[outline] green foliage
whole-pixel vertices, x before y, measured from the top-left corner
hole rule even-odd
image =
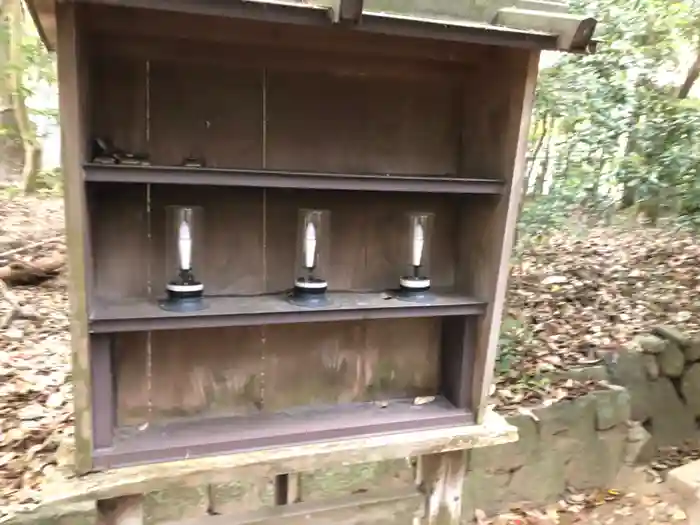
[[[679,197],[682,203],[679,210],[684,215],[694,215],[700,213],[700,189],[698,173],[700,166],[700,101],[691,97],[679,97],[680,87],[686,80],[692,63],[700,52],[700,0],[599,0],[592,2],[578,0],[572,8],[594,15],[600,22],[597,38],[600,42],[597,54],[581,57],[568,55],[559,57],[553,65],[541,71],[531,136],[532,153],[537,153],[529,170],[528,187],[531,195],[537,197],[538,209],[526,206],[521,222],[525,231],[554,227],[574,208],[580,206],[589,211],[608,208],[612,199],[630,205],[635,202]],[[542,192],[549,196],[545,200],[539,196]],[[542,137],[545,129],[550,136]]]

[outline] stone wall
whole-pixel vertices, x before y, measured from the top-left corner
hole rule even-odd
[[[660,446],[681,445],[688,440],[697,440],[700,435],[698,428],[700,417],[700,338],[694,338],[674,327],[659,326],[648,335],[639,336],[628,347],[605,355],[611,381],[628,389],[631,397],[631,418],[640,423],[651,434],[651,438],[640,459],[650,459]]]
[[[561,401],[555,404],[532,409],[508,418],[510,423],[518,427],[520,439],[516,443],[470,452],[470,474],[467,479],[464,503],[470,513],[477,508],[489,513],[504,510],[520,502],[547,503],[556,501],[567,488],[585,489],[610,486],[625,462],[633,458],[639,445],[634,428],[629,426],[630,400],[625,388],[611,387],[576,399]]]

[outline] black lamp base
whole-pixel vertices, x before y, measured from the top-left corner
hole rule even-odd
[[[194,279],[193,275],[188,271],[183,271],[178,278],[170,282],[166,285],[167,299],[159,302],[159,306],[166,311],[179,312],[193,312],[205,309],[206,305],[203,299],[203,284]]]
[[[288,296],[288,301],[293,304],[300,306],[311,308],[317,308],[329,305],[330,301],[327,296],[327,284],[325,280],[313,278],[299,278],[296,282],[293,290]]]
[[[398,290],[393,293],[394,298],[404,301],[419,303],[430,303],[434,301],[434,296],[430,291],[430,281],[427,277],[402,277],[400,281],[400,286]]]

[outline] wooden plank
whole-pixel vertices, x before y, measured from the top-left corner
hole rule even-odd
[[[262,477],[269,478],[279,474],[320,469],[337,465],[363,463],[490,446],[517,441],[517,429],[492,411],[488,411],[482,425],[461,425],[451,427],[355,438],[294,446],[287,446],[174,462],[127,467],[117,470],[91,474],[78,478],[55,479],[46,487],[42,504],[47,506],[89,500],[113,498],[133,494],[141,494],[166,488],[172,484],[194,486],[212,483],[224,483],[234,477]]]
[[[495,24],[527,31],[535,31],[557,35],[557,49],[565,51],[579,51],[584,52],[589,48],[597,23],[594,18],[576,14],[560,13],[553,13],[544,11],[527,9],[516,7],[507,7],[499,10],[494,20]]]
[[[58,30],[58,55],[59,100],[61,115],[62,155],[68,260],[70,271],[69,289],[71,330],[73,396],[75,411],[76,469],[81,472],[89,471],[92,463],[91,452],[93,447],[91,390],[92,384],[87,322],[88,296],[90,273],[87,261],[89,250],[86,219],[87,212],[85,190],[82,180],[82,165],[86,140],[85,102],[87,95],[84,75],[87,66],[83,59],[83,48],[78,26],[77,5],[62,3],[56,5]]]
[[[144,57],[118,57],[107,60],[103,57],[91,55],[90,59],[91,113],[91,138],[101,137],[110,139],[116,148],[131,153],[148,153],[148,66]]]
[[[425,455],[418,458],[417,481],[420,491],[428,498],[424,516],[424,525],[460,525],[464,523],[462,519],[462,499],[464,479],[466,475],[467,463],[467,453],[462,450],[430,455]]]
[[[154,61],[150,64],[149,82],[150,96],[149,112],[151,163],[158,165],[180,166],[187,157],[201,158],[210,168],[262,168],[263,142],[263,70],[259,67],[248,68],[235,66],[230,57],[229,62],[215,65],[204,63],[189,63]]]
[[[500,159],[500,170],[507,182],[508,190],[493,207],[494,202],[484,201],[464,214],[461,264],[471,292],[488,302],[486,313],[479,324],[474,358],[472,382],[472,403],[479,422],[486,412],[486,401],[492,381],[510,266],[510,260],[523,184],[528,133],[538,71],[539,53],[509,50],[495,68],[504,68],[494,76],[499,86],[508,90],[500,95],[493,93],[495,101],[503,106],[501,110],[492,114],[502,119],[500,124],[502,140],[497,148],[490,148],[484,143],[484,150],[493,158]],[[479,229],[474,229],[473,224],[479,224]]]
[[[420,512],[423,501],[422,495],[412,488],[395,491],[381,491],[376,494],[361,494],[333,500],[309,503],[305,502],[263,509],[253,513],[224,516],[216,516],[183,521],[181,525],[326,525],[330,523],[340,525],[387,525],[410,524]]]
[[[295,51],[306,56],[317,54],[321,50],[338,55],[336,61],[348,56],[363,56],[371,61],[381,59],[386,63],[421,60],[426,64],[431,63],[443,64],[450,63],[464,67],[478,55],[478,49],[472,46],[452,42],[412,39],[394,35],[390,36],[349,31],[339,31],[329,23],[326,27],[314,27],[290,25],[281,25],[222,17],[214,17],[144,9],[135,17],[132,10],[118,7],[91,4],[86,6],[91,29],[101,53],[104,49],[100,43],[117,42],[110,49],[121,48],[127,41],[135,41],[142,49],[143,54],[154,48],[146,44],[143,39],[160,39],[169,41],[176,51],[183,52],[190,46],[200,47],[209,44],[207,51],[227,52],[231,46],[243,44],[270,50],[280,50]],[[184,39],[184,45],[174,41],[173,34]]]
[[[504,185],[501,181],[490,179],[468,178],[479,173],[462,171],[464,178],[445,177],[434,174],[426,175],[407,176],[390,173],[378,174],[332,173],[270,170],[236,170],[192,169],[166,166],[132,167],[119,165],[115,166],[92,165],[85,165],[86,180],[90,182],[103,183],[110,182],[152,184],[196,185],[298,189],[374,191],[387,192],[448,193],[461,194],[500,194]]]
[[[142,184],[125,184],[107,183],[98,185],[88,184],[88,203],[94,272],[95,278],[93,304],[103,300],[119,300],[131,297],[147,297],[153,268],[148,258],[150,243],[149,235],[148,190],[147,186]]]
[[[184,331],[178,330],[158,331],[151,333],[151,376],[152,386],[149,401],[152,424],[173,418],[226,415],[233,416],[256,414],[262,408],[263,374],[263,333],[260,327],[234,327]],[[166,449],[169,444],[165,438],[159,444]]]
[[[441,391],[451,403],[460,408],[472,408],[472,399],[471,382],[475,373],[473,369],[474,359],[477,318],[464,316],[456,316],[443,318],[439,359],[440,365]]]
[[[146,424],[150,421],[150,394],[152,387],[152,379],[150,371],[151,361],[150,350],[150,332],[130,332],[114,335],[114,378],[116,393],[116,417],[118,426],[136,426]]]
[[[111,336],[103,334],[90,336],[92,375],[91,379],[94,386],[92,390],[92,405],[94,409],[93,434],[94,445],[97,449],[111,446],[116,423],[115,378],[113,374],[113,340]]]
[[[430,174],[455,176],[458,153],[458,114],[454,109],[459,94],[453,85],[407,80],[401,83],[375,76],[354,76],[320,72],[269,72],[267,84],[266,168],[278,170],[308,170],[359,173],[393,173],[401,175]]]
[[[327,295],[332,302],[327,306],[311,309],[293,305],[282,294],[256,297],[213,297],[204,299],[208,307],[201,311],[185,314],[164,311],[152,300],[135,298],[121,301],[102,301],[95,304],[90,323],[90,332],[97,333],[128,332],[132,331],[181,329],[326,322],[374,319],[435,317],[465,315],[479,315],[485,311],[485,303],[469,297],[435,290],[435,301],[428,304],[417,304],[388,298],[384,292],[331,292]]]
[[[362,435],[373,435],[458,425],[471,421],[471,416],[460,409],[453,408],[444,398],[438,397],[430,403],[413,406],[413,399],[394,399],[379,403],[350,403],[338,405],[291,407],[283,411],[234,417],[192,417],[153,423],[136,428],[121,428],[115,438],[114,446],[108,449],[100,449],[95,452],[95,463],[98,468],[104,469],[151,462],[162,462],[255,449],[350,438]],[[159,407],[154,407],[154,414]]]
[[[364,401],[377,401],[435,395],[439,391],[437,353],[439,334],[439,321],[432,318],[418,319],[316,324],[270,326],[266,331],[265,358],[265,390],[264,403],[266,411],[282,410],[293,407]]]
[[[143,505],[143,497],[139,495],[123,497],[97,501],[97,525],[145,525],[145,517]]]
[[[522,31],[507,30],[488,25],[489,19],[478,21],[468,20],[469,16],[457,18],[438,19],[425,16],[414,16],[408,13],[402,15],[387,13],[365,12],[361,23],[354,26],[356,32],[408,37],[429,40],[441,40],[464,43],[509,46],[530,49],[551,49],[556,39],[541,34]],[[270,22],[318,28],[324,28],[332,24],[328,14],[328,8],[313,4],[298,3],[242,2],[222,4],[215,0],[206,0],[195,2],[184,0],[161,0],[155,3],[151,0],[92,0],[90,3],[135,8],[146,8],[198,15],[207,15],[225,18],[238,18],[259,22]],[[484,8],[479,8],[479,18],[484,17]],[[478,5],[470,1],[467,5]],[[502,0],[498,4],[502,5],[506,2]]]

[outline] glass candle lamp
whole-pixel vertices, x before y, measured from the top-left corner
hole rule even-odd
[[[195,272],[203,252],[202,239],[203,241],[202,228],[203,224],[201,207],[195,206],[166,206],[166,236],[165,249],[166,273],[170,278],[166,285],[167,299],[160,304],[162,308],[173,311],[195,311],[204,308],[203,300],[204,285],[196,276]]]
[[[326,292],[328,288],[328,284],[325,278],[325,272],[329,262],[330,250],[330,212],[326,210],[319,210],[303,209],[299,211],[297,236],[296,275],[292,297],[292,302],[306,306],[319,306],[327,303]]]
[[[406,229],[406,234],[404,243],[403,268],[399,283],[401,295],[408,297],[415,297],[425,294],[431,288],[430,267],[431,243],[434,217],[432,213],[424,212],[412,212],[407,214]]]

